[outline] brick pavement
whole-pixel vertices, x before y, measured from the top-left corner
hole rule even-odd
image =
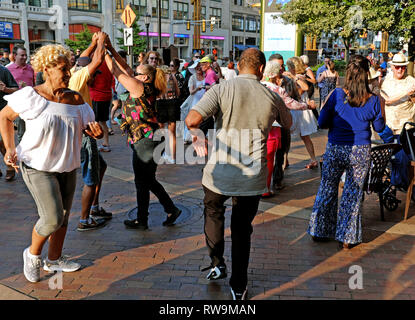
[[[146,231],[126,230],[122,222],[128,211],[135,207],[135,191],[131,166],[131,153],[116,127],[116,135],[110,137],[112,152],[103,154],[109,165],[102,190],[101,206],[113,212],[114,217],[105,227],[98,230],[80,233],[75,230],[80,212],[81,181],[79,177],[64,252],[83,264],[81,271],[63,274],[63,288],[51,290],[48,284],[53,275],[42,272],[42,282],[33,284],[26,281],[22,272],[22,251],[29,244],[31,230],[37,218],[35,205],[19,174],[16,181],[9,183],[0,178],[0,298],[14,297],[58,300],[67,299],[183,299],[192,300],[215,299],[230,299],[228,279],[210,283],[199,270],[209,264],[203,234],[202,193],[200,183],[202,165],[163,165],[159,167],[158,176],[175,201],[189,208],[193,214],[189,219],[167,228],[150,221],[150,229]],[[295,140],[292,145],[289,168],[286,172],[286,188],[275,197],[261,202],[260,211],[254,221],[251,257],[249,268],[249,298],[254,299],[280,300],[291,299],[415,299],[415,227],[414,208],[412,204],[409,221],[402,222],[403,204],[393,213],[386,213],[386,222],[380,222],[377,198],[372,195],[366,197],[363,214],[364,219],[363,244],[349,251],[339,250],[336,243],[313,243],[305,232],[308,224],[308,219],[319,183],[319,170],[305,170],[304,165],[308,162],[305,149],[301,141]],[[351,276],[348,272],[351,265],[360,265],[363,271],[363,289],[350,290],[348,283]],[[318,132],[313,138],[318,156],[323,153],[326,140],[326,132]],[[229,205],[226,222],[226,241],[225,258],[230,267]]]

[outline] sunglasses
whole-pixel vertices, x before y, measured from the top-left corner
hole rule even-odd
[[[174,65],[172,64],[170,64],[170,67],[174,67]]]
[[[149,57],[149,60],[157,60],[157,57]]]
[[[406,69],[406,66],[394,66],[394,68],[398,70],[401,69]]]
[[[199,59],[201,57],[199,56],[195,56],[195,58]]]

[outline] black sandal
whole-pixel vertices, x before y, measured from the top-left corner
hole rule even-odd
[[[15,177],[15,171],[14,169],[12,170],[7,170],[6,173],[5,180],[8,181],[12,181]]]

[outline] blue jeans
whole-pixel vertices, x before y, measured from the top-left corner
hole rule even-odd
[[[396,153],[391,161],[392,167],[391,180],[391,184],[394,186],[400,187],[406,190],[409,184],[408,172],[408,168],[410,161],[409,154],[408,156],[403,149]],[[400,135],[394,135],[391,129],[386,126],[384,131],[378,134],[385,143],[394,143],[396,140],[396,143],[400,144]]]

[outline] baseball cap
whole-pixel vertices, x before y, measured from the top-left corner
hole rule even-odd
[[[88,65],[91,61],[92,60],[88,57],[80,57],[79,59],[78,57],[77,65],[83,67]]]
[[[207,56],[203,57],[200,61],[200,63],[204,63],[209,62],[207,63],[212,63],[212,61],[209,56]]]

